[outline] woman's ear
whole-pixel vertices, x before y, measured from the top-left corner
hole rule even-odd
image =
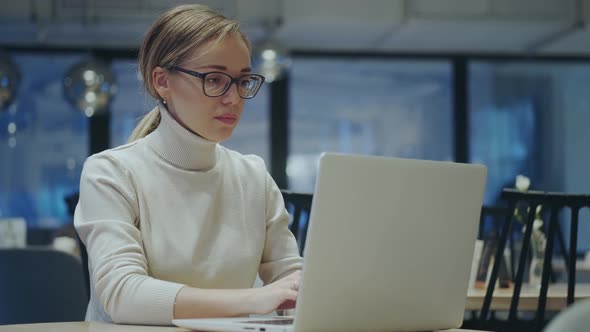
[[[152,82],[154,88],[162,99],[165,100],[169,99],[170,91],[167,71],[160,67],[155,67],[152,71]]]

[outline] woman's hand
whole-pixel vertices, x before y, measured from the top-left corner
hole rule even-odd
[[[261,288],[253,289],[254,293],[253,302],[253,314],[267,314],[277,309],[287,309],[290,307],[294,307],[297,297],[301,278],[301,271],[296,271],[288,276],[278,280]]]

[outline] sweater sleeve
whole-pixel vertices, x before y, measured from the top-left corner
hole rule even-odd
[[[281,192],[269,173],[266,173],[266,239],[259,274],[264,284],[270,283],[302,268],[303,259],[299,255],[297,243],[293,235],[288,227],[290,217],[285,207]]]
[[[115,323],[170,325],[173,317],[173,308],[176,295],[184,285],[155,279],[148,275],[148,263],[144,252],[140,230],[136,225],[139,221],[138,203],[132,180],[128,171],[121,166],[108,154],[103,153],[88,158],[82,172],[80,184],[80,199],[75,212],[74,225],[88,252],[94,290],[105,311]]]

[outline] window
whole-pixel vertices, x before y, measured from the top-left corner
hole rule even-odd
[[[290,189],[299,192],[313,192],[320,152],[327,151],[439,160],[453,160],[453,120],[451,106],[451,65],[445,61],[415,61],[360,59],[327,59],[295,58],[292,67],[290,94],[290,154],[288,158],[287,171]]]
[[[513,187],[516,174],[523,174],[531,178],[531,190],[560,191],[574,193],[590,193],[590,178],[587,172],[590,167],[590,159],[585,142],[590,141],[590,132],[587,128],[590,121],[590,96],[587,91],[590,81],[590,64],[576,64],[504,62],[475,62],[470,67],[470,153],[472,162],[485,163],[488,167],[488,178],[484,204],[491,205],[498,204],[500,191],[505,187]],[[579,250],[590,249],[590,223],[580,222],[579,234],[580,240]],[[568,225],[564,225],[564,234],[569,234]]]
[[[16,99],[6,112],[0,113],[0,217],[25,217],[29,226],[48,227],[57,227],[70,220],[64,197],[78,190],[80,173],[88,148],[87,118],[70,105],[63,97],[63,79],[70,67],[82,60],[82,56],[77,54],[63,54],[55,55],[18,53],[11,55],[21,74],[21,78]]]
[[[126,144],[131,133],[141,118],[156,106],[156,101],[145,91],[137,62],[134,58],[129,60],[114,60],[112,63],[112,68],[118,87],[110,108],[111,113],[110,130],[110,144],[112,148],[121,145]]]

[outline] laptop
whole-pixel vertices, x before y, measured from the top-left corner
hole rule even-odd
[[[180,319],[172,321],[175,325],[193,330],[234,332],[241,331],[285,332],[332,331],[427,331],[460,327],[463,319],[470,273],[487,171],[484,166],[468,164],[383,157],[325,153],[320,158],[318,175],[309,222],[301,285],[293,320],[282,317],[199,319]]]

